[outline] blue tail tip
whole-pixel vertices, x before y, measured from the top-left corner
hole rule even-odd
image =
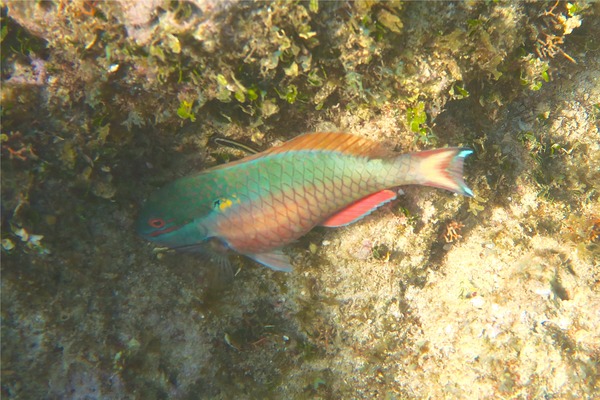
[[[472,154],[473,154],[473,150],[472,149],[464,148],[458,153],[458,157],[462,159],[463,159]],[[461,188],[464,195],[471,197],[475,197],[473,192],[467,185],[462,182]]]
[[[465,158],[470,155],[473,154],[473,150],[469,149],[464,149],[459,152],[458,156],[462,158]]]

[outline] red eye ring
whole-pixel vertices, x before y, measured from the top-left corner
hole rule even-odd
[[[162,228],[165,226],[165,222],[163,219],[157,218],[153,218],[148,220],[148,224],[153,228],[158,229]]]

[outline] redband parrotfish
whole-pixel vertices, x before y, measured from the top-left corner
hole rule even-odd
[[[473,193],[465,184],[462,176],[464,159],[473,151],[466,148],[448,148],[403,154],[391,151],[376,142],[346,133],[313,133],[299,136],[281,145],[227,164],[221,165],[175,181],[156,192],[146,202],[137,221],[137,230],[141,236],[159,245],[182,250],[233,250],[275,270],[290,271],[292,267],[288,257],[281,250],[282,246],[291,243],[318,225],[333,227],[344,226],[360,219],[378,207],[396,198],[396,192],[388,189],[401,185],[416,184],[441,188],[472,197]]]

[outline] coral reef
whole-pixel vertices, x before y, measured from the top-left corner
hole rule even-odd
[[[2,398],[476,398],[593,398],[600,390],[600,207],[600,98],[600,4],[581,2],[420,2],[332,1],[272,2],[132,0],[105,1],[1,1],[2,381]],[[433,189],[405,187],[399,199],[354,225],[334,230],[319,228],[286,249],[296,268],[291,274],[276,273],[236,257],[234,279],[196,256],[155,249],[136,236],[132,225],[140,203],[156,188],[180,176],[241,156],[237,151],[215,147],[207,140],[216,133],[265,148],[307,131],[339,129],[372,138],[403,152],[456,144],[476,150],[466,165],[466,180],[477,195],[471,200]]]

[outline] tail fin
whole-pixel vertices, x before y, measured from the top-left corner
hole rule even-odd
[[[474,151],[466,148],[445,148],[415,153],[412,155],[421,159],[420,170],[423,181],[421,184],[429,186],[441,188],[455,192],[466,196],[473,197],[474,195],[471,189],[467,187],[463,179],[463,167],[464,159]]]

